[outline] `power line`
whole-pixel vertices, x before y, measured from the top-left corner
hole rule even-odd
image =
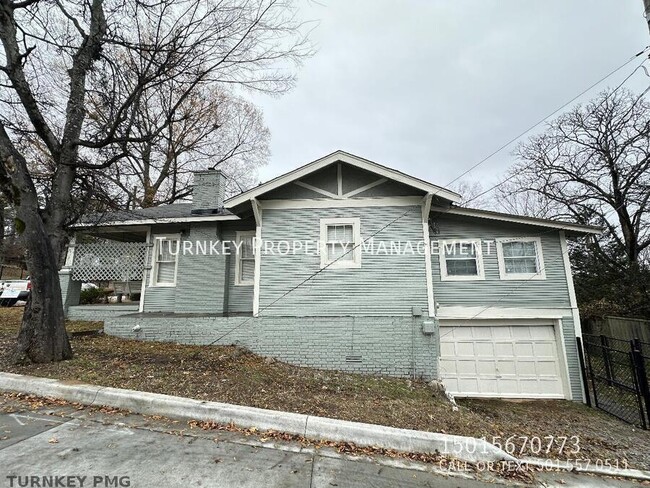
[[[502,302],[506,298],[510,296],[530,281],[535,278],[547,268],[549,263],[545,261],[545,265],[530,277],[506,294],[501,296],[498,300],[492,303],[476,314],[472,316],[469,320],[473,320],[486,311]],[[561,252],[560,256],[552,261],[551,264],[553,264],[564,258],[565,255],[568,255],[569,251],[568,246],[566,251]],[[558,231],[556,229],[552,229],[536,236],[525,236],[528,237],[538,237],[540,238],[550,233]],[[440,338],[444,337],[458,327],[452,327],[446,334],[440,336]],[[623,202],[622,204],[612,210],[616,212],[626,204]]]
[[[212,345],[221,340],[231,333],[247,324],[290,294],[313,279],[321,273],[383,231],[413,211],[413,209],[410,209],[405,212],[385,225],[377,231],[357,244],[337,258],[315,272],[291,288],[257,312],[257,316],[251,316],[227,331],[216,339],[207,345]],[[487,161],[514,142],[519,139],[559,111],[576,100],[602,82],[622,69],[647,51],[649,47],[646,48],[593,84],[578,95],[526,130],[475,164],[445,185],[447,187]],[[623,82],[627,81],[632,75],[644,63],[642,63]],[[432,197],[437,195],[440,190],[432,193]]]
[[[461,176],[465,175],[496,154],[518,140],[523,136],[541,124],[561,110],[574,102],[601,83],[625,67],[637,58],[646,52],[649,48],[638,53],[622,65],[617,68],[563,105],[512,140],[498,149],[478,164],[472,167]],[[466,205],[490,192],[514,178],[516,173],[498,183],[468,200],[464,204]],[[644,64],[646,60],[644,59],[629,75],[625,77],[623,81],[612,90],[611,94],[613,94],[621,88]],[[597,108],[599,108],[605,100],[602,100]]]
[[[413,209],[410,209],[405,212],[386,224],[377,231],[357,244],[337,258],[326,265],[299,283],[288,290],[279,297],[258,311],[258,318],[262,312],[268,309],[297,289],[313,279],[327,269],[350,253],[354,251],[361,246],[390,226],[413,211]],[[212,345],[249,322],[256,317],[255,316],[251,316],[222,335],[207,345]]]

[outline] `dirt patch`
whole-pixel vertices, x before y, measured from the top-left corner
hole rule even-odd
[[[650,432],[638,430],[602,412],[569,401],[537,401],[515,402],[491,400],[460,400],[460,409],[456,412],[446,399],[424,382],[344,373],[297,367],[277,361],[271,362],[233,346],[195,346],[127,340],[106,336],[90,336],[72,337],[75,359],[59,363],[19,366],[9,363],[6,352],[13,346],[20,321],[20,309],[0,309],[0,370],[25,374],[216,401],[413,429],[480,437],[513,449],[517,455],[565,459],[586,459],[625,463],[644,469],[650,468]],[[100,323],[69,323],[69,330],[89,330]],[[538,441],[544,445],[538,451]]]

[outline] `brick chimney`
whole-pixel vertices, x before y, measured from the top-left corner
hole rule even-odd
[[[220,169],[213,170],[205,170],[193,172],[193,180],[192,214],[212,214],[217,213],[223,209],[223,205],[225,188],[225,178]]]

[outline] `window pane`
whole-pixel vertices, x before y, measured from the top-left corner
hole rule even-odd
[[[176,254],[178,254],[178,246],[179,244],[177,240],[163,239],[159,241],[158,252],[158,261],[176,261]]]
[[[536,246],[534,241],[530,241],[528,242],[506,242],[502,243],[502,248],[504,257],[532,257],[536,256]]]
[[[252,282],[254,279],[255,267],[255,263],[254,259],[242,259],[240,262],[240,282]]]
[[[476,259],[451,259],[446,261],[447,269],[447,276],[474,276],[478,275],[478,271],[477,266]]]
[[[328,242],[353,242],[353,225],[331,225],[327,227],[327,238]]]
[[[354,258],[354,250],[353,252],[351,244],[346,247],[344,245],[337,243],[332,243],[328,245],[328,261],[332,261],[340,258],[339,261],[352,261]],[[345,255],[346,251],[351,251],[346,254]]]
[[[242,258],[254,258],[253,245],[253,236],[242,237],[240,250]]]
[[[157,266],[157,272],[156,283],[161,284],[173,284],[175,280],[175,262],[160,262]]]
[[[475,257],[476,253],[476,249],[473,243],[456,243],[452,244],[444,244],[444,250],[446,259],[467,259],[470,257]]]
[[[526,274],[538,272],[537,265],[537,259],[533,257],[518,257],[514,258],[504,258],[506,272],[509,273],[526,273]]]

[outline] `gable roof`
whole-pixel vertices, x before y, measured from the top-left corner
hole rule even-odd
[[[452,191],[379,164],[343,151],[339,150],[328,155],[275,178],[256,187],[230,198],[224,202],[225,206],[231,208],[246,202],[281,186],[292,182],[336,162],[342,162],[413,187],[425,192],[433,194],[451,202],[456,203],[461,201],[461,196]]]

